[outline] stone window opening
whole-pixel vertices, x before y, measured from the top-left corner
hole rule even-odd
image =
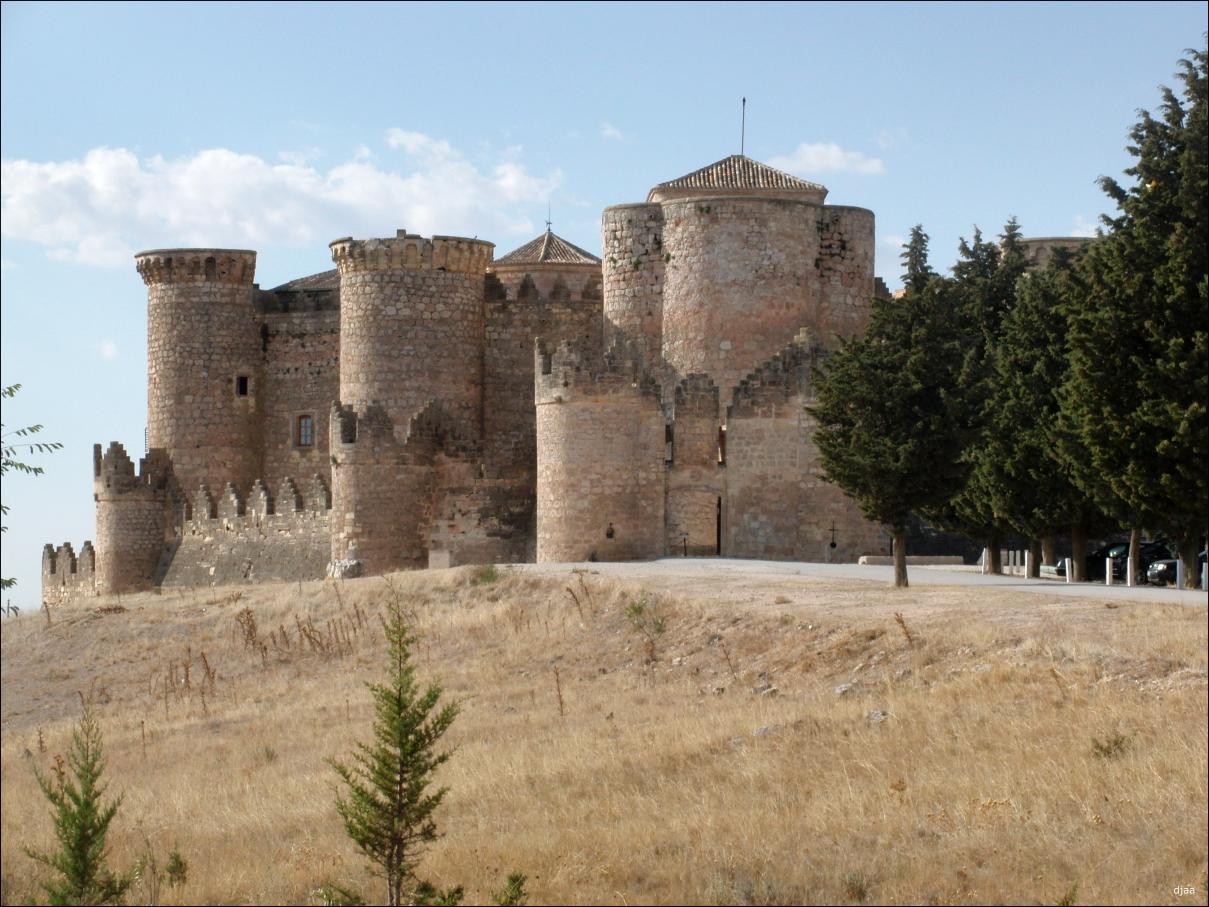
[[[315,434],[314,417],[310,414],[298,415],[296,422],[295,442],[298,447],[313,447],[315,443]]]
[[[204,277],[206,281],[213,281],[217,279],[217,268],[216,259],[213,257],[207,257],[204,262]]]
[[[249,377],[245,375],[238,375],[235,380],[235,384],[236,396],[245,397],[249,395],[249,388],[250,386]]]
[[[605,534],[607,539],[611,539],[615,538],[615,529],[611,521],[609,523]]]
[[[665,464],[673,464],[674,460],[674,426],[668,423],[665,427]]]
[[[718,431],[718,435],[717,460],[719,466],[726,466],[726,426],[721,426]]]

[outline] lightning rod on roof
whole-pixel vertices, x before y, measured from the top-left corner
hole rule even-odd
[[[552,223],[551,216],[551,203],[548,199],[548,210],[546,222],[547,232],[550,232]]]
[[[740,156],[745,156],[745,115],[746,99],[744,96],[742,99],[741,136],[741,149]]]

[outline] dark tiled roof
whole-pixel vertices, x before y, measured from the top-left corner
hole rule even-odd
[[[742,155],[732,155],[679,178],[658,184],[652,192],[664,189],[674,190],[689,189],[720,189],[725,190],[766,189],[788,191],[826,192],[825,187],[799,178]]]
[[[274,288],[270,292],[335,290],[339,289],[339,278],[337,269],[322,272],[293,280]]]
[[[495,260],[494,264],[527,264],[544,263],[567,264],[601,264],[599,258],[547,230],[545,233],[511,252]]]

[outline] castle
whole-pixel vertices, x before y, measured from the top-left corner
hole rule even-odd
[[[148,289],[148,413],[146,456],[136,465],[119,442],[93,448],[97,543],[43,548],[44,598],[262,580],[290,580],[455,564],[643,559],[679,555],[841,561],[888,552],[889,539],[839,489],[822,481],[810,414],[812,367],[842,339],[865,329],[871,297],[886,290],[873,274],[874,218],[870,210],[824,204],[825,188],[737,154],[652,189],[645,203],[610,206],[602,216],[602,259],[550,232],[495,260],[492,242],[450,236],[338,239],[329,245],[336,268],[265,291],[254,282],[256,253],[222,248],[140,252],[135,263]]]

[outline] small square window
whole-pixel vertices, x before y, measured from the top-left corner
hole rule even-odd
[[[314,445],[314,418],[310,415],[302,415],[297,418],[296,439],[297,445],[301,447],[309,447]]]
[[[241,375],[236,377],[236,394],[241,397],[248,396],[249,392],[249,377]]]

